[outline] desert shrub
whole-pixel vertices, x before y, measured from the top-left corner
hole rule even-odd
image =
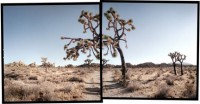
[[[128,80],[131,80],[132,74],[130,73],[129,72],[126,76],[127,81]]]
[[[59,78],[60,82],[67,82],[68,81],[68,77],[64,76],[63,76]]]
[[[73,84],[72,87],[73,85],[73,91],[72,89],[70,93],[67,93],[71,95],[68,95],[70,99],[74,99],[72,100],[77,99],[79,99],[83,97],[83,93],[82,93],[85,88],[84,84],[79,84],[81,83],[77,84]]]
[[[31,88],[23,83],[22,81],[13,81],[9,86],[5,86],[4,89],[5,93],[4,94],[5,100],[8,101],[13,98],[14,98],[18,101],[22,101],[27,99],[25,98],[31,94],[34,94],[37,90],[38,89],[31,87],[33,88]]]
[[[66,68],[73,68],[75,67],[71,64],[69,64],[64,67]]]
[[[82,71],[78,74],[81,75],[85,75],[87,73],[84,71]]]
[[[194,79],[195,77],[195,75],[194,77],[191,73],[189,76],[189,79]]]
[[[37,76],[31,76],[27,79],[32,80],[38,80]]]
[[[69,83],[63,87],[55,89],[54,92],[58,92],[57,96],[63,99],[68,100],[74,100],[79,99],[83,97],[83,93],[82,95],[84,88],[85,90],[85,85],[81,83],[76,84],[74,83]]]
[[[171,86],[172,85],[174,85],[174,81],[179,81],[183,80],[181,76],[173,76],[168,75],[162,79],[165,80],[167,84]]]
[[[56,97],[54,93],[52,93],[52,90],[47,88],[41,88],[43,89],[38,89],[40,90],[36,93],[34,98],[31,99],[34,101],[53,101],[57,98]]]
[[[128,84],[126,86],[126,91],[129,92],[133,92],[139,90],[141,86],[139,82],[128,82]]]
[[[120,76],[114,76],[113,79],[113,81],[119,81],[120,80]]]
[[[196,88],[194,84],[190,83],[185,83],[185,91],[183,92],[183,96],[187,98],[196,98],[197,97]]]
[[[162,85],[160,86],[159,86],[157,91],[154,96],[154,98],[167,98],[168,96],[169,87],[166,85]]]
[[[121,75],[121,71],[119,70],[114,70],[114,75]]]
[[[75,76],[77,77],[74,76],[70,78],[69,77],[69,81],[74,82],[84,82],[84,79],[80,77]]]
[[[162,71],[159,71],[156,75],[157,78],[161,76]]]
[[[8,73],[4,75],[4,78],[7,78],[17,80],[21,77],[20,75],[15,73],[16,72],[10,72],[12,73]]]
[[[6,78],[4,78],[4,86],[9,86],[10,85],[12,81],[10,79]]]
[[[121,71],[119,70],[114,70],[113,82],[114,81],[119,81],[121,77]]]
[[[59,92],[70,93],[76,90],[76,89],[83,90],[85,89],[85,84],[81,83],[77,84],[71,84],[69,83],[63,87],[53,90],[56,92]]]
[[[174,85],[174,81],[171,77],[167,77],[166,80],[167,85]]]
[[[49,101],[53,100],[53,97],[55,97],[53,93],[50,92],[52,92],[51,89],[43,87],[41,89],[41,86],[34,84],[25,84],[24,82],[20,81],[12,81],[10,85],[8,86],[4,86],[4,95],[5,101]],[[42,93],[42,97],[41,95]]]
[[[137,80],[140,81],[142,77],[142,75],[138,75]]]
[[[61,88],[53,90],[56,92],[61,92],[68,93],[74,90],[73,88],[75,88],[70,84]]]
[[[76,88],[83,90],[85,89],[85,84],[84,83],[80,83],[76,85]]]

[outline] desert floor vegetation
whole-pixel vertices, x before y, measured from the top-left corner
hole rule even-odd
[[[5,66],[4,69],[4,100],[7,101],[80,101],[85,100],[83,101],[94,100],[100,100],[100,72],[98,68],[91,67],[90,69],[86,68],[48,68],[47,72],[45,68],[38,67],[34,68],[26,67],[9,67]]]
[[[103,72],[103,96],[106,97],[122,97],[143,98],[190,98],[192,99],[196,97],[196,78],[197,80],[196,71],[196,67],[183,67],[184,71],[184,73],[181,77],[181,71],[179,72],[180,68],[178,66],[177,68],[178,72],[177,70],[178,75],[174,75],[173,68],[174,67],[167,67],[163,68],[129,68],[126,78],[127,80],[125,84],[125,86],[122,86],[119,81],[121,74],[120,68],[105,68]]]

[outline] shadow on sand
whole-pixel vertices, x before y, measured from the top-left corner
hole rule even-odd
[[[120,83],[116,82],[115,83],[108,85],[104,85],[103,88],[110,89],[123,88],[123,87]]]
[[[96,87],[94,88],[85,88],[86,91],[82,93],[84,93],[92,95],[99,95],[100,93],[100,88]]]

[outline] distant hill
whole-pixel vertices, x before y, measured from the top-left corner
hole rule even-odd
[[[144,63],[138,64],[135,66],[139,67],[143,67],[141,68],[146,67],[156,67],[156,64],[155,64],[151,62],[146,62]]]

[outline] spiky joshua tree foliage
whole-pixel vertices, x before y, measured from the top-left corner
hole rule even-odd
[[[183,61],[186,59],[186,55],[178,53],[177,59],[181,64],[181,75],[183,75],[183,71],[182,66]]]
[[[92,59],[86,59],[85,62],[88,66],[89,69],[89,65],[90,66],[92,61],[94,60]]]
[[[121,81],[123,85],[125,85],[126,79],[125,80],[127,71],[125,61],[124,55],[122,50],[120,46],[120,42],[122,41],[126,43],[126,47],[127,47],[126,32],[128,32],[135,29],[135,26],[133,24],[133,20],[131,19],[127,20],[121,19],[114,9],[112,8],[111,8],[105,12],[104,15],[108,21],[108,27],[105,29],[109,30],[113,29],[111,30],[115,33],[112,35],[108,35],[104,34],[102,35],[103,47],[106,47],[107,51],[104,55],[108,55],[109,51],[113,57],[116,57],[117,55],[117,50],[120,55],[121,61],[122,70],[121,68],[122,75],[121,80]]]
[[[110,60],[102,59],[102,62],[103,66]]]
[[[97,59],[100,59],[100,38],[99,29],[98,31],[100,24],[100,18],[99,14],[94,15],[90,12],[84,11],[84,9],[81,13],[80,18],[79,16],[78,22],[80,22],[83,26],[83,33],[87,33],[85,32],[90,31],[91,33],[91,38],[86,39],[80,38],[76,38],[66,37],[62,36],[61,39],[63,40],[67,40],[68,42],[68,44],[64,45],[64,49],[66,52],[66,57],[62,58],[65,60],[69,59],[67,60],[73,59],[74,61],[78,58],[80,54],[79,53],[81,52],[86,54],[89,50],[89,53],[87,57],[90,57],[92,53]],[[70,45],[72,44],[74,43],[73,47],[69,48]],[[88,32],[87,34],[89,34]]]

